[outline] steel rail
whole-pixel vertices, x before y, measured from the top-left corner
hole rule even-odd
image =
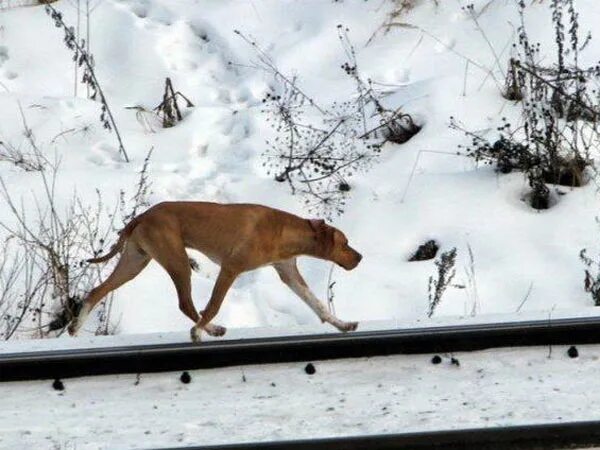
[[[411,450],[433,449],[440,450],[472,449],[483,450],[515,450],[585,448],[600,445],[600,421],[590,421],[588,422],[574,422],[466,429],[408,433],[341,437],[314,439],[201,446],[164,448],[159,450],[341,450],[390,450],[394,449]]]
[[[345,334],[339,333],[209,341],[198,344],[184,343],[43,351],[0,354],[0,381],[12,381],[76,377],[128,373],[145,373],[212,368],[241,365],[278,363],[408,354],[444,353],[481,350],[491,348],[550,345],[567,345],[600,343],[600,317],[492,323],[471,325],[425,327],[419,328],[356,332]]]

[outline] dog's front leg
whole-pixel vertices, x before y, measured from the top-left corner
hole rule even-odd
[[[210,324],[210,321],[215,317],[218,312],[227,292],[237,277],[238,273],[222,267],[218,276],[209,301],[205,309],[201,314],[200,318],[196,324],[190,331],[192,341],[197,343],[200,339],[200,334],[202,329],[213,335],[224,335],[226,328]]]
[[[293,258],[273,265],[279,275],[281,280],[299,297],[317,314],[321,321],[329,323],[341,331],[345,332],[357,330],[358,322],[345,322],[336,317],[328,311],[326,307],[314,294],[310,289],[303,278],[298,269],[295,258]]]
[[[215,337],[220,337],[226,334],[227,329],[223,326],[211,323],[207,323],[203,328],[204,332],[205,330],[208,335]],[[204,314],[204,311],[199,311],[199,320],[201,320]],[[199,332],[198,336],[196,340],[199,340]],[[196,328],[194,326],[192,330]],[[193,335],[192,338],[194,340]]]

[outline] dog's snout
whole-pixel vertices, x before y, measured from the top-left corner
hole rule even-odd
[[[347,270],[351,270],[357,267],[360,262],[362,259],[362,255],[358,252],[352,248],[349,248],[351,252],[346,255],[346,261],[345,263],[341,263],[339,264]]]

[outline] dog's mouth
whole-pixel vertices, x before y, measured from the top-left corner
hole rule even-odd
[[[361,260],[362,260],[362,256],[358,252],[354,251],[354,253],[351,257],[346,260],[342,262],[338,262],[338,266],[339,265],[346,270],[350,271],[357,267]]]
[[[349,265],[344,266],[345,269],[349,271],[354,269],[358,266],[359,262],[360,261],[356,261]]]

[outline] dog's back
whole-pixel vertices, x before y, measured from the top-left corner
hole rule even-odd
[[[178,233],[182,238],[186,247],[196,249],[218,263],[233,256],[243,248],[258,247],[253,253],[260,259],[262,253],[265,258],[271,258],[273,236],[279,236],[287,229],[306,226],[304,219],[286,212],[265,206],[253,204],[224,204],[208,202],[163,202],[154,206],[138,217],[138,222],[161,228],[166,233]]]

